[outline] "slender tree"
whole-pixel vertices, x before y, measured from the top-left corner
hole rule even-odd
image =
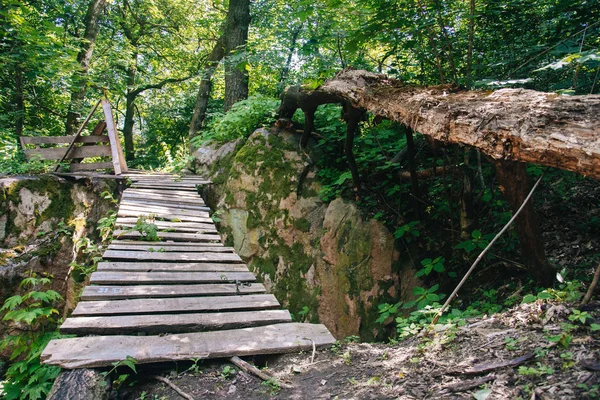
[[[80,68],[73,74],[72,81],[71,98],[67,114],[66,131],[66,135],[72,135],[75,130],[87,89],[87,77],[97,36],[100,28],[100,18],[107,5],[107,0],[91,0],[88,5],[84,23],[85,30],[80,49],[77,56],[77,62]]]

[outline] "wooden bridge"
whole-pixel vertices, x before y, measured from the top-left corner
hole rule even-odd
[[[80,337],[52,340],[41,355],[43,362],[69,369],[108,366],[131,355],[139,363],[295,352],[332,344],[336,341],[322,324],[292,323],[290,313],[282,309],[277,299],[266,291],[232,248],[223,246],[207,208],[198,194],[196,186],[209,183],[198,177],[177,178],[170,175],[128,175],[133,183],[123,194],[118,213],[117,226],[113,240],[84,291],[76,308],[60,328],[60,332]],[[148,241],[147,231],[133,229],[148,217],[158,230],[159,241]]]

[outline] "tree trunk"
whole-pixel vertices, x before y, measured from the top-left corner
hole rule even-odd
[[[248,32],[250,21],[250,0],[230,0],[226,24],[226,49],[228,56],[232,56],[244,53],[248,37]],[[236,61],[230,61],[225,64],[225,96],[224,107],[225,111],[229,110],[233,104],[248,97],[248,73],[246,69],[239,67],[240,63],[237,61],[237,57],[233,57]]]
[[[543,242],[538,226],[537,217],[532,200],[530,200],[519,216],[515,221],[515,228],[518,234],[520,240],[522,257],[529,272],[535,279],[539,283],[547,286],[552,284],[556,272],[547,260],[545,253]],[[504,196],[509,203],[514,213],[520,207],[530,190],[525,164],[518,162],[497,162],[496,166],[497,178]]]
[[[110,386],[105,382],[106,378],[99,370],[93,369],[76,369],[72,370],[63,370],[56,379],[46,400],[62,400],[66,399],[75,400],[106,400],[109,398]]]
[[[312,95],[318,93],[338,98],[340,102],[349,100],[354,107],[358,107],[408,126],[422,134],[444,143],[454,143],[472,146],[496,160],[515,160],[549,166],[600,179],[600,95],[574,96],[565,96],[522,89],[501,89],[492,93],[477,91],[461,91],[448,86],[432,87],[421,87],[405,84],[385,76],[362,71],[345,70],[330,81],[325,82],[317,91],[308,91]]]
[[[123,133],[125,145],[125,149],[126,161],[131,161],[135,159],[135,151],[134,146],[133,133],[135,110],[135,100],[136,96],[133,92],[129,92],[126,97],[126,109],[124,125],[123,129]]]
[[[24,99],[23,76],[23,72],[20,66],[16,64],[15,69],[15,96],[14,98],[16,110],[15,121],[15,133],[17,137],[23,135],[24,127],[25,110]]]
[[[126,110],[123,133],[125,144],[125,154],[127,162],[135,159],[134,149],[133,132],[135,109],[135,99],[137,96],[138,92],[133,89],[135,82],[136,70],[137,54],[134,54],[133,59],[133,64],[127,69],[127,83],[126,106]]]
[[[89,68],[97,35],[99,30],[99,20],[101,15],[107,4],[107,0],[91,0],[88,5],[84,23],[85,27],[85,31],[80,50],[77,56],[77,61],[79,64],[79,70],[74,73],[72,79],[71,99],[67,115],[66,130],[66,135],[71,135],[76,131],[79,115],[79,111],[82,109],[87,87],[87,75]]]
[[[416,215],[420,218],[420,208],[418,200],[420,199],[418,180],[416,169],[415,158],[416,153],[415,149],[415,145],[413,137],[413,132],[411,128],[407,127],[405,131],[406,133],[406,142],[407,146],[408,158],[409,172],[411,180],[411,188],[413,196],[411,202]]]
[[[470,239],[474,224],[475,223],[473,215],[473,178],[470,166],[470,160],[471,148],[464,148],[457,151],[464,151],[463,157],[462,178],[462,184],[459,202],[459,211],[460,233],[461,238],[464,240]]]
[[[225,54],[225,36],[221,36],[210,53],[206,62],[206,69],[203,75],[197,97],[193,115],[190,126],[188,138],[192,139],[196,136],[202,127],[205,118],[212,87],[212,80],[216,67]]]

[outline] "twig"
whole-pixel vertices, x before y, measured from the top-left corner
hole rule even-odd
[[[232,363],[241,369],[246,372],[254,375],[265,381],[269,381],[273,382],[277,385],[282,388],[288,389],[293,388],[293,386],[285,383],[281,382],[274,377],[269,375],[236,356],[235,356],[230,359],[231,364]]]
[[[588,304],[594,292],[600,278],[600,263],[597,268],[592,281],[581,303],[583,305]]]
[[[179,394],[179,395],[187,400],[194,400],[194,398],[190,395],[186,393],[176,385],[166,378],[158,375],[153,375],[152,378],[159,381],[164,383],[170,387]]]
[[[314,364],[314,362],[316,351],[316,345],[314,340],[310,339],[312,343],[312,349],[311,364]]]
[[[534,185],[522,204],[505,226],[502,229],[493,239],[480,254],[449,297],[440,310],[436,315],[431,324],[435,325],[440,317],[457,294],[475,268],[489,250],[501,236],[510,226],[516,219],[530,199],[541,181],[545,174],[545,170]]]
[[[466,391],[479,386],[483,384],[496,379],[495,375],[488,375],[484,377],[466,381],[461,381],[457,383],[447,385],[442,388],[453,392],[459,392]]]

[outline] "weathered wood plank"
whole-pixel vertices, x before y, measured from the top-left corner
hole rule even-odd
[[[113,166],[112,162],[98,162],[94,163],[72,163],[69,167],[71,172],[88,171],[92,171],[100,169],[113,169]]]
[[[152,253],[148,252],[132,252],[116,250],[106,250],[103,255],[103,258],[107,260],[136,260],[140,261],[144,260],[153,261],[190,262],[213,262],[236,263],[243,263],[242,259],[236,253],[168,253],[156,252]]]
[[[194,198],[183,198],[176,196],[155,196],[132,194],[127,194],[123,193],[122,200],[143,200],[164,204],[187,205],[206,207],[206,204],[202,200]]]
[[[170,201],[157,202],[157,201],[137,199],[132,199],[127,197],[123,197],[120,203],[121,206],[126,206],[140,208],[144,208],[148,206],[155,207],[179,210],[189,210],[205,212],[211,211],[209,207],[203,206],[194,205],[187,203],[183,203],[177,202],[174,198]]]
[[[22,143],[25,144],[70,144],[73,140],[74,136],[41,136],[37,137],[29,136],[22,136]],[[74,143],[108,143],[109,141],[108,136],[104,135],[99,136],[93,135],[95,136],[78,136]]]
[[[153,223],[160,229],[183,229],[189,229],[195,232],[198,231],[216,231],[216,226],[212,223],[208,223],[186,222],[181,221],[179,222],[167,221],[155,220]],[[118,217],[115,224],[124,226],[131,225],[135,225],[138,219],[134,217]]]
[[[90,278],[90,284],[105,285],[123,285],[156,284],[183,283],[187,284],[200,283],[222,283],[239,281],[242,282],[252,282],[256,281],[255,275],[250,272],[225,271],[213,272],[134,272],[130,271],[126,272],[116,271],[95,271]]]
[[[187,242],[165,241],[142,241],[133,239],[131,240],[116,240],[116,239],[111,242],[111,244],[119,244],[123,245],[127,244],[140,245],[147,245],[155,247],[158,246],[175,246],[198,247],[208,247],[225,246],[221,243],[205,242]]]
[[[142,213],[138,211],[135,211],[119,209],[118,212],[118,217],[132,217],[147,216],[151,214],[157,218],[173,221],[192,222],[209,223],[213,222],[211,218],[207,217],[198,217],[178,214],[164,213],[158,213],[154,212],[148,213]]]
[[[158,194],[166,196],[174,196],[178,198],[193,199],[202,199],[197,192],[184,191],[164,189],[148,189],[138,188],[140,189],[133,188],[129,188],[125,190],[129,193],[142,194]]]
[[[100,145],[73,147],[67,155],[67,159],[76,158],[96,157],[111,156],[111,151],[110,146]],[[28,149],[24,150],[25,154],[28,159],[55,160],[61,159],[65,153],[66,148],[41,148],[39,149]]]
[[[166,232],[171,232],[194,233],[200,234],[207,233],[217,233],[216,227],[200,228],[190,228],[183,226],[168,226],[160,225],[156,223],[161,221],[154,221],[153,223],[158,227],[159,231]],[[135,227],[136,223],[121,223],[117,222],[116,227],[122,230],[128,230],[126,228],[131,228]],[[137,218],[134,219],[137,220]]]
[[[243,328],[291,322],[291,316],[287,310],[260,310],[256,311],[218,313],[199,313],[178,315],[162,314],[158,315],[86,317],[68,318],[59,329],[62,334],[76,334],[80,335],[99,334],[128,334],[142,332],[146,334],[196,332]]]
[[[199,242],[220,242],[220,237],[218,234],[202,233],[189,233],[167,232],[158,232],[157,234],[161,239],[166,240],[178,241]],[[142,238],[142,236],[139,232],[135,231],[131,232],[122,230],[116,230],[112,233],[114,237],[124,239],[138,238]]]
[[[122,199],[131,200],[143,200],[161,203],[166,203],[170,204],[173,202],[176,204],[189,205],[202,206],[206,206],[203,200],[199,197],[188,198],[184,198],[177,196],[169,196],[157,194],[147,194],[129,193],[126,189],[122,195]]]
[[[77,316],[121,315],[130,314],[136,315],[158,313],[171,314],[175,313],[208,312],[230,310],[251,310],[275,308],[279,307],[279,303],[272,294],[251,294],[247,295],[200,297],[156,298],[96,301],[80,301],[71,315]]]
[[[112,107],[107,99],[102,99],[101,101],[107,127],[107,130],[110,143],[111,154],[115,175],[119,175],[128,171],[123,152],[121,147],[116,125],[112,112]]]
[[[218,296],[244,294],[251,294],[266,293],[265,287],[259,283],[246,283],[238,285],[231,283],[221,283],[217,284],[167,285],[152,285],[118,286],[114,285],[90,286],[85,287],[80,301],[105,300],[113,300],[143,298],[186,297],[211,296]]]
[[[170,189],[175,189],[178,191],[185,191],[195,193],[197,193],[198,190],[195,185],[169,185],[158,183],[152,184],[154,183],[148,183],[148,184],[139,182],[141,183],[134,183],[130,186],[133,188],[142,189],[142,188],[149,189],[163,189],[161,190]]]
[[[233,253],[234,249],[231,247],[226,247],[222,245],[218,246],[187,246],[159,245],[133,244],[125,244],[113,243],[108,246],[108,249],[113,250],[145,251],[150,252],[192,252],[215,253]]]
[[[147,214],[158,213],[156,214],[171,213],[181,215],[197,217],[209,217],[209,213],[207,211],[203,211],[191,210],[174,206],[166,206],[168,205],[160,206],[144,205],[140,204],[136,205],[130,205],[126,203],[120,205],[119,211],[130,211],[137,212],[141,214]]]
[[[100,336],[80,338],[60,339],[51,341],[40,357],[43,363],[69,369],[77,368],[110,366],[112,363],[123,360],[128,356],[134,357],[139,364],[197,358],[216,358],[262,354],[274,354],[312,350],[313,342],[316,347],[328,346],[335,343],[335,339],[323,324],[287,323],[240,329],[161,336]]]
[[[177,263],[155,262],[98,262],[97,271],[117,271],[162,272],[236,272],[244,272],[248,271],[247,265],[243,264],[211,263]]]

